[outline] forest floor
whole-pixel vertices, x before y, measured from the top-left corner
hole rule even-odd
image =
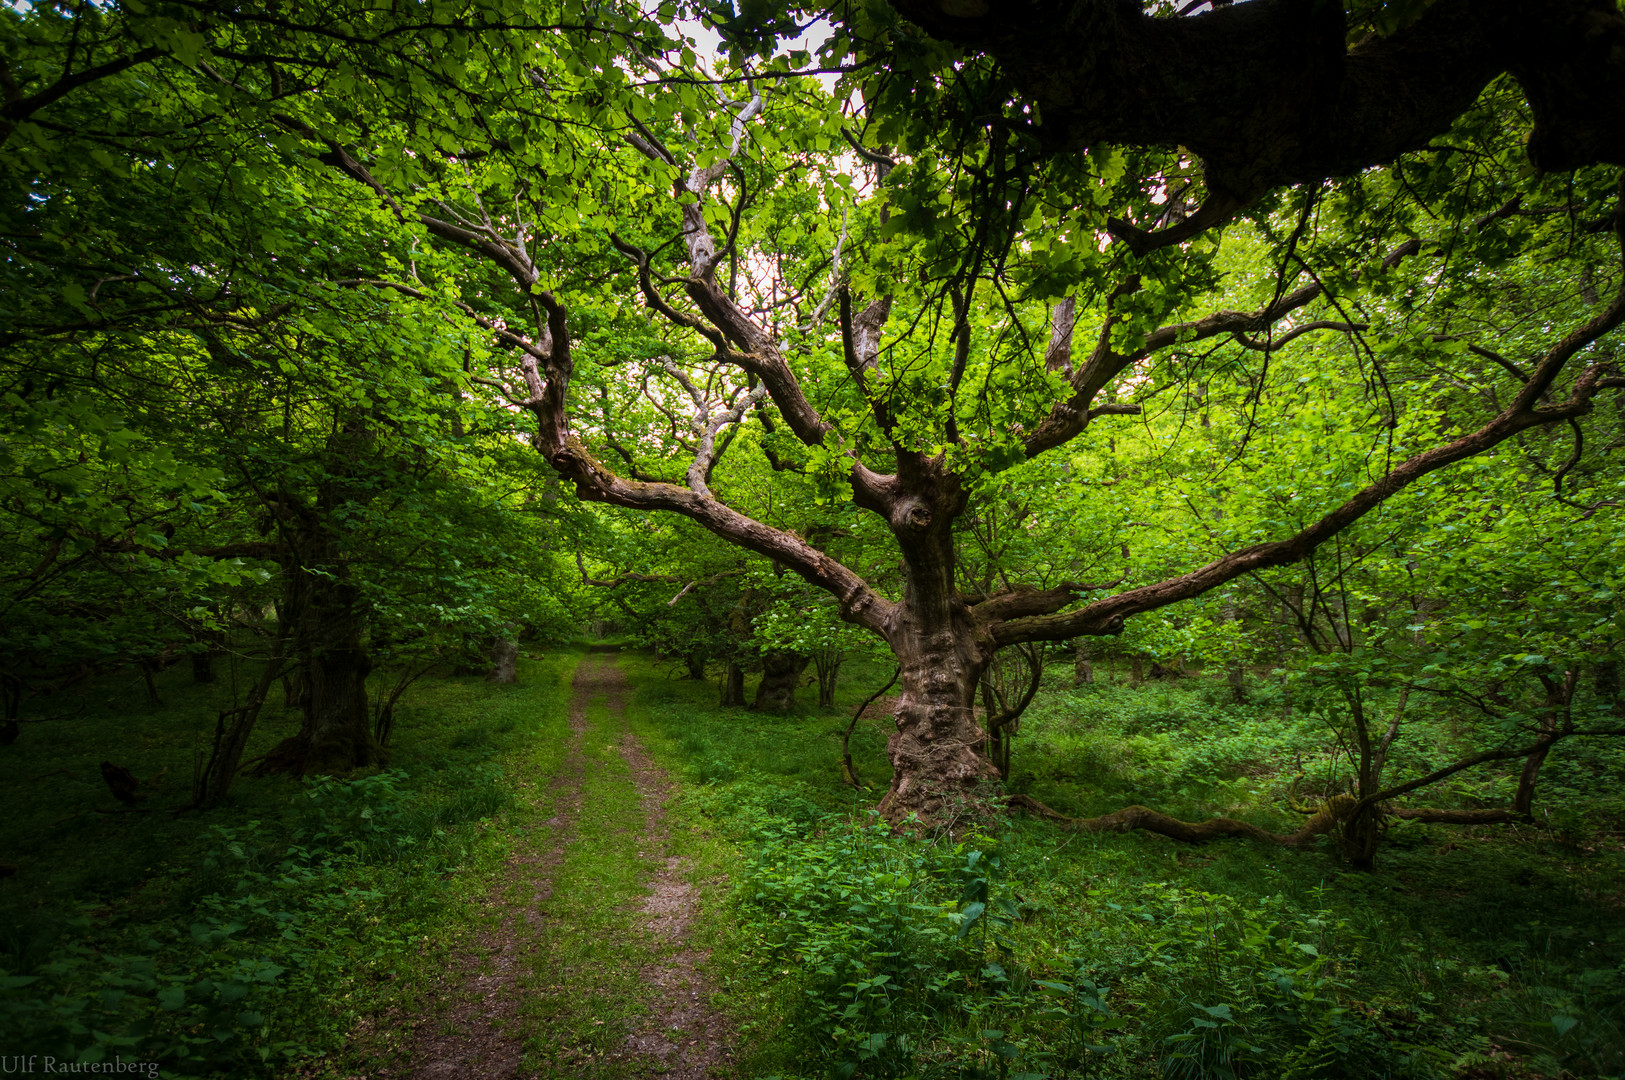
[[[536,1075],[605,1075],[696,1080],[729,1072],[731,1022],[710,1006],[711,988],[697,966],[705,956],[690,940],[699,896],[687,879],[690,862],[672,851],[664,807],[675,785],[646,752],[626,722],[627,682],[613,655],[595,653],[583,658],[574,676],[567,748],[549,793],[552,816],[510,855],[501,885],[488,896],[483,929],[452,958],[443,983],[427,996],[438,1008],[414,1021],[403,1062],[368,1075],[448,1080]]]
[[[609,654],[586,643],[523,657],[517,685],[449,675],[423,679],[402,706],[388,768],[305,782],[243,776],[228,803],[206,814],[174,814],[199,751],[252,669],[197,686],[178,668],[158,679],[163,701],[142,704],[131,672],[88,681],[44,703],[0,760],[0,895],[0,1053],[161,1063],[165,1075],[333,1080],[478,1077],[751,1078],[1034,1076],[1057,1080],[1225,1075],[1411,1076],[1421,1080],[1625,1080],[1625,748],[1612,741],[1568,746],[1545,767],[1540,823],[1518,829],[1395,823],[1370,873],[1348,869],[1330,848],[1294,851],[1239,840],[1194,847],[1144,833],[1080,834],[1022,816],[970,837],[893,835],[873,814],[888,777],[885,711],[859,719],[849,743],[868,791],[844,786],[837,762],[852,713],[890,675],[890,665],[852,663],[835,709],[802,705],[785,715],[717,706],[716,682],[682,678],[685,665],[637,651]],[[1196,676],[1136,686],[1102,663],[1096,685],[1051,679],[1025,719],[1010,785],[1068,814],[1090,817],[1137,802],[1194,822],[1219,813],[1283,831],[1308,775],[1335,791],[1340,745],[1320,712],[1283,706],[1279,684],[1257,683],[1251,705],[1232,705],[1225,682]],[[1474,730],[1451,715],[1409,715],[1402,770],[1462,752]],[[1475,773],[1437,794],[1447,807],[1504,804],[1516,770]],[[114,748],[148,798],[135,812],[121,809],[94,767]],[[288,705],[263,717],[251,756],[299,729],[298,709]]]

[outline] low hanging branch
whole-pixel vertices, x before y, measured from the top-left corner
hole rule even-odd
[[[1144,830],[1187,843],[1198,844],[1229,837],[1251,839],[1288,847],[1307,847],[1318,837],[1336,832],[1341,822],[1349,819],[1354,802],[1350,796],[1336,796],[1328,801],[1296,832],[1289,834],[1274,833],[1255,825],[1221,816],[1200,822],[1185,822],[1140,805],[1132,805],[1112,813],[1092,818],[1075,818],[1060,813],[1026,794],[1011,794],[1005,798],[1006,805],[1073,830],[1096,833]]]
[[[868,697],[857,709],[843,734],[841,767],[843,782],[855,788],[865,788],[858,776],[850,752],[850,739],[856,725],[870,705],[880,697],[896,683],[901,671],[900,665],[894,671],[887,683]]]
[[[1275,833],[1252,824],[1221,816],[1200,822],[1186,822],[1136,804],[1112,813],[1091,818],[1071,818],[1024,794],[1007,795],[1005,804],[1070,829],[1096,833],[1144,830],[1193,845],[1224,838],[1251,839],[1286,847],[1307,847],[1322,835],[1336,835],[1375,808],[1384,816],[1427,823],[1473,825],[1528,822],[1532,817],[1527,810],[1498,808],[1470,809],[1401,808],[1381,811],[1382,805],[1398,797],[1429,786],[1452,775],[1481,764],[1530,757],[1570,735],[1625,736],[1625,728],[1546,732],[1534,744],[1481,752],[1409,782],[1386,789],[1364,799],[1339,794],[1327,799],[1303,826],[1291,834]]]

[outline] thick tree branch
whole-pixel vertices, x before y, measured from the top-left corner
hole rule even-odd
[[[1091,408],[1095,396],[1123,371],[1157,351],[1176,344],[1187,344],[1225,334],[1255,333],[1266,329],[1283,317],[1321,297],[1325,292],[1319,281],[1300,287],[1254,312],[1220,311],[1195,321],[1165,326],[1145,334],[1138,349],[1131,353],[1117,353],[1111,346],[1111,333],[1121,318],[1117,302],[1139,290],[1141,282],[1137,274],[1120,283],[1107,298],[1107,316],[1090,356],[1070,380],[1074,393],[1069,400],[1055,404],[1050,414],[1022,442],[1029,459],[1066,443],[1084,430],[1092,417],[1105,410]],[[1391,269],[1420,250],[1420,242],[1413,239],[1401,244],[1382,260],[1382,269]],[[1335,324],[1309,324],[1304,329],[1323,329]]]
[[[545,448],[548,459],[561,474],[574,482],[580,498],[646,511],[668,511],[684,515],[730,542],[786,565],[812,584],[832,594],[838,600],[843,619],[882,634],[894,604],[874,592],[856,573],[794,535],[754,520],[712,498],[676,485],[627,481],[605,469],[574,436],[562,431],[558,440]],[[543,428],[555,427],[549,420],[542,419]]]
[[[1541,171],[1563,171],[1599,161],[1625,165],[1625,18],[1611,0],[1433,0],[1414,21],[1391,33],[1367,35],[1350,47],[1342,3],[1254,0],[1191,18],[1151,17],[1138,5],[1099,0],[982,2],[894,0],[893,7],[936,37],[992,54],[1038,106],[1040,136],[1055,150],[1075,150],[1107,143],[1187,147],[1203,159],[1209,191],[1245,206],[1272,188],[1348,175],[1430,145],[1503,72],[1518,80],[1536,120],[1526,144],[1530,160]]]
[[[995,594],[972,606],[973,613],[980,624],[991,625],[1013,619],[1054,613],[1068,606],[1086,593],[1100,591],[1116,587],[1123,579],[1095,585],[1067,582],[1042,590],[1018,585],[1008,591]]]
[[[884,399],[878,396],[870,384],[871,376],[877,372],[880,335],[890,311],[891,297],[887,296],[874,301],[855,317],[852,312],[849,290],[843,285],[838,288],[840,326],[844,361],[878,426],[890,438],[895,422]]]
[[[39,92],[25,96],[7,94],[7,100],[0,107],[0,145],[4,144],[20,124],[37,112],[79,88],[166,55],[159,47],[148,47],[114,60],[62,76],[54,83]]]
[[[996,625],[991,632],[1000,645],[1033,640],[1063,640],[1079,636],[1117,633],[1130,616],[1196,596],[1238,576],[1266,568],[1296,562],[1375,507],[1427,474],[1478,454],[1525,430],[1568,420],[1588,413],[1605,365],[1600,361],[1586,368],[1575,381],[1568,399],[1554,406],[1536,407],[1573,355],[1625,321],[1625,290],[1624,286],[1604,311],[1554,344],[1536,367],[1512,404],[1479,429],[1410,458],[1293,537],[1242,549],[1183,576],[1134,589],[1090,604],[1075,612],[1030,617]],[[1625,251],[1625,221],[1621,221],[1621,247]]]

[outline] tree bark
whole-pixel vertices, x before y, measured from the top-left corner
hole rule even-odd
[[[1075,688],[1095,682],[1095,678],[1090,649],[1087,639],[1077,639],[1074,643],[1074,673],[1073,684]]]
[[[278,629],[272,652],[244,703],[236,708],[220,712],[211,756],[200,771],[195,785],[193,807],[208,808],[217,805],[227,795],[241,765],[243,755],[264,703],[284,668],[289,627],[282,625]]]
[[[817,678],[818,694],[818,704],[820,708],[830,708],[834,706],[834,699],[840,669],[844,661],[845,655],[839,648],[821,648],[814,651],[813,658]]]
[[[807,655],[781,651],[774,651],[763,654],[764,672],[752,707],[759,710],[778,712],[788,711],[795,705],[795,692],[810,659]]]
[[[366,618],[357,586],[340,572],[314,573],[302,567],[292,571],[294,593],[285,609],[293,619],[298,652],[303,662],[302,722],[300,732],[272,749],[257,771],[259,775],[284,772],[297,776],[342,772],[379,762],[382,754],[373,734],[365,683],[372,664],[362,642]]]
[[[698,649],[692,649],[684,657],[687,673],[687,678],[692,680],[703,681],[705,677],[706,656],[704,652]]]
[[[514,684],[518,682],[517,673],[517,661],[519,653],[517,638],[517,626],[510,624],[504,628],[504,632],[498,635],[493,644],[491,651],[492,665],[486,677],[487,683],[502,684]]]
[[[746,703],[744,688],[745,672],[737,662],[730,660],[726,663],[719,704],[723,707],[743,707]]]
[[[363,425],[356,421],[330,441],[336,474],[323,483],[310,506],[285,493],[276,504],[286,544],[284,599],[278,610],[279,620],[289,620],[294,654],[301,664],[300,703],[303,713],[300,731],[274,748],[256,770],[257,776],[284,771],[294,776],[343,772],[382,761],[383,753],[375,738],[365,684],[372,663],[363,642],[370,611],[345,562],[333,521],[336,510],[357,494],[349,470],[361,459],[368,442]]]
[[[900,695],[894,713],[895,732],[888,739],[888,753],[893,769],[892,785],[878,806],[882,816],[896,823],[915,814],[920,822],[933,825],[951,823],[985,796],[984,786],[998,783],[999,774],[984,752],[986,736],[975,716],[975,691],[997,647],[979,615],[996,616],[999,609],[992,599],[970,608],[957,588],[952,523],[966,506],[966,495],[957,478],[943,467],[941,459],[899,453],[899,480],[905,493],[892,504],[886,517],[903,556],[904,598],[889,611],[884,633],[900,666]]]
[[[1246,704],[1249,699],[1245,675],[1245,666],[1238,661],[1227,665],[1226,683],[1229,689],[1232,702],[1238,705]]]

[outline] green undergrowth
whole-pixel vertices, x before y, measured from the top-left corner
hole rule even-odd
[[[1234,704],[1223,681],[1196,677],[1125,686],[1105,665],[1098,665],[1103,681],[1077,688],[1054,680],[1024,717],[1025,730],[1017,742],[1010,786],[1073,816],[1104,814],[1135,801],[1192,821],[1214,814],[1244,814],[1260,825],[1291,830],[1300,820],[1289,810],[1288,789],[1295,786],[1299,798],[1349,789],[1352,782],[1346,751],[1352,740],[1344,705],[1330,693],[1317,696],[1273,680],[1254,683],[1246,705]],[[1625,829],[1625,745],[1616,739],[1574,739],[1559,745],[1543,767],[1536,811],[1562,842]],[[1413,694],[1383,778],[1389,783],[1409,781],[1484,748],[1487,736],[1437,701]],[[1407,800],[1413,805],[1467,808],[1510,804],[1520,760],[1459,773]],[[1392,691],[1374,694],[1368,707],[1385,722],[1394,705]]]
[[[1580,831],[1402,825],[1392,830],[1374,873],[1351,872],[1327,850],[1291,851],[1235,840],[1195,848],[1146,834],[1081,835],[1028,819],[989,821],[972,836],[895,834],[869,812],[878,792],[855,793],[838,782],[838,713],[807,709],[786,718],[715,708],[715,686],[674,680],[658,664],[627,658],[639,686],[634,714],[648,742],[687,783],[681,811],[695,826],[696,877],[711,881],[706,925],[720,1001],[746,1033],[744,1077],[1296,1078],[1588,1078],[1625,1076],[1625,865],[1617,838],[1584,817]],[[1306,715],[1282,725],[1279,701],[1218,708],[1223,686],[1194,677],[1177,686],[1048,688],[1016,743],[1017,782],[1068,813],[1101,813],[1134,801],[1197,819],[1219,811],[1277,827],[1294,821],[1282,795],[1293,778],[1326,763],[1325,719]],[[855,741],[859,772],[884,789],[883,724],[864,722]],[[1603,776],[1593,794],[1606,803],[1613,762],[1593,755],[1568,772]],[[1476,789],[1462,784],[1443,797],[1465,803]],[[1468,781],[1492,789],[1496,776]]]
[[[130,679],[95,682],[48,702],[53,710],[0,753],[6,806],[0,817],[0,852],[18,871],[0,884],[0,1024],[7,1053],[49,1055],[61,1062],[156,1062],[169,1075],[248,1076],[342,1050],[385,1058],[398,1046],[399,1030],[356,1031],[361,1018],[408,1007],[443,975],[445,956],[477,921],[477,911],[520,831],[515,813],[546,815],[547,780],[559,766],[575,651],[522,662],[520,686],[495,688],[476,678],[425,678],[399,706],[389,766],[349,777],[305,782],[243,776],[226,804],[208,813],[170,813],[185,800],[194,757],[231,694],[230,680],[198,687],[175,668],[159,677],[163,705],[129,704]],[[104,757],[132,770],[148,795],[137,812],[118,812],[97,770]],[[294,714],[269,710],[248,756],[260,753],[296,727]]]

